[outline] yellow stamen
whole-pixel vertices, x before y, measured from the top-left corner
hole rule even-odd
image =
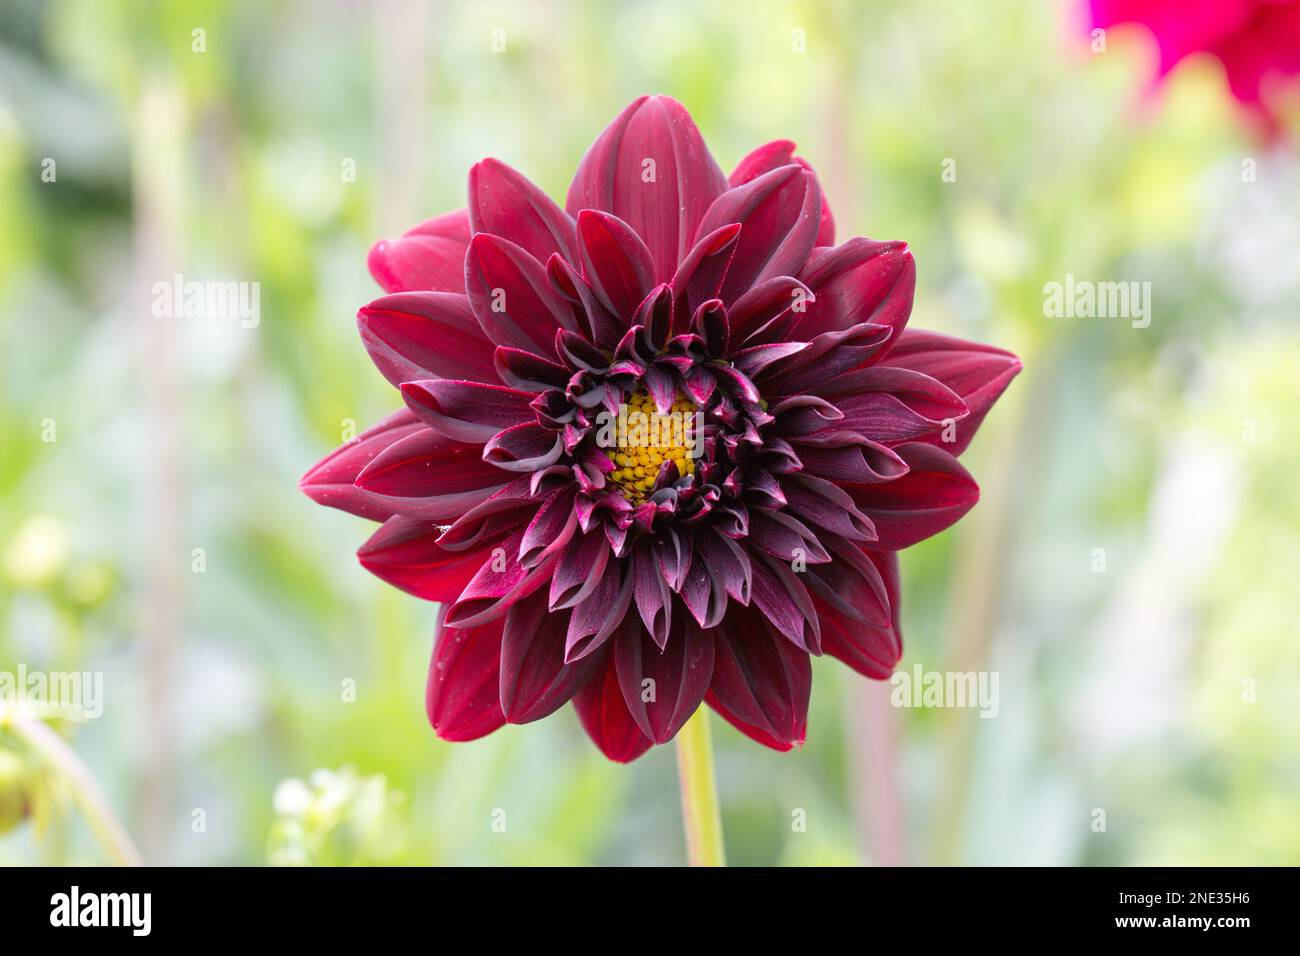
[[[642,388],[629,396],[621,413],[617,437],[618,449],[610,454],[616,469],[609,477],[620,494],[631,503],[640,504],[646,500],[665,461],[673,461],[680,476],[694,475],[696,460],[692,455],[696,439],[694,432],[697,406],[681,394],[673,401],[668,414],[660,414],[650,394]]]

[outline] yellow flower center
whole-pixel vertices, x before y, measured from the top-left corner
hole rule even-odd
[[[659,413],[651,396],[643,388],[630,395],[620,411],[617,426],[617,445],[612,454],[616,470],[609,476],[622,496],[633,504],[641,504],[651,492],[663,463],[670,460],[675,463],[679,477],[694,475],[696,462],[692,454],[696,442],[695,430],[697,406],[679,393],[667,414]]]

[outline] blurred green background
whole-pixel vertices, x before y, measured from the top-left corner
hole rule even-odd
[[[920,270],[913,324],[1013,348],[1027,365],[964,459],[984,487],[983,501],[958,527],[904,554],[904,669],[997,671],[1000,712],[891,708],[887,692],[828,659],[816,661],[809,741],[800,753],[774,754],[714,720],[729,861],[741,864],[968,863],[995,864],[1300,864],[1300,650],[1295,575],[1300,566],[1300,169],[1289,146],[1266,147],[1243,135],[1213,63],[1189,62],[1155,98],[1142,96],[1152,50],[1140,34],[1113,30],[1105,53],[1091,53],[1063,3],[643,2],[287,2],[7,0],[0,18],[0,669],[103,672],[104,716],[60,726],[151,863],[675,864],[684,861],[672,748],[659,748],[627,768],[605,762],[570,712],[463,746],[437,742],[423,716],[423,690],[436,608],[378,583],[352,557],[371,525],[301,497],[296,479],[330,448],[399,404],[362,349],[352,317],[378,291],[364,268],[370,243],[463,202],[467,167],[487,154],[511,163],[561,200],[581,152],[625,104],[641,92],[667,92],[687,105],[725,170],[759,142],[790,137],[821,173],[840,233],[909,241]],[[48,811],[0,836],[0,864],[106,860],[71,795],[55,786]],[[259,282],[261,321],[153,318],[150,287],[173,277]],[[1152,282],[1152,322],[1043,316],[1043,286],[1066,278]],[[17,736],[0,729],[0,748],[38,762]]]

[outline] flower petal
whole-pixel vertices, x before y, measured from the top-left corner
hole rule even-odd
[[[519,560],[524,567],[533,567],[548,555],[561,551],[573,537],[578,525],[576,514],[573,507],[576,489],[571,485],[555,490],[539,507],[525,530],[520,543]]]
[[[890,327],[864,322],[839,330],[823,333],[813,337],[805,349],[764,370],[760,378],[764,393],[770,396],[795,395],[814,390],[819,384],[867,365],[884,353],[892,334]],[[753,338],[768,338],[756,334]],[[792,308],[789,314],[798,314]]]
[[[804,652],[820,654],[817,617],[809,595],[803,583],[787,565],[761,552],[751,552],[753,572],[752,605],[760,610],[773,627]]]
[[[369,271],[386,293],[421,290],[464,293],[464,260],[470,233],[467,211],[462,209],[439,216],[417,225],[395,240],[383,240],[373,245],[368,258]]]
[[[875,366],[846,373],[816,387],[817,394],[831,400],[845,415],[833,427],[855,432],[871,440],[888,443],[910,440],[940,432],[969,414],[968,408],[956,393],[930,376],[904,368]]]
[[[383,521],[393,514],[393,510],[372,494],[355,486],[356,479],[372,460],[392,445],[409,436],[426,429],[408,409],[402,408],[332,452],[309,470],[300,481],[300,490],[317,503],[376,521]]]
[[[553,288],[569,305],[574,314],[574,320],[565,326],[569,328],[581,328],[588,339],[573,333],[564,333],[566,340],[582,339],[589,349],[595,347],[611,351],[616,347],[628,327],[627,320],[614,316],[580,275],[574,266],[558,255],[549,258],[546,265],[548,280]],[[556,351],[560,354],[558,340]]]
[[[484,443],[501,431],[512,426],[535,421],[535,416],[529,404],[534,397],[529,393],[502,386],[466,381],[434,379],[419,381],[408,381],[400,386],[402,394],[412,412],[437,432],[455,440],[470,443]]]
[[[548,581],[557,556],[553,553],[533,568],[525,568],[516,558],[524,532],[520,529],[500,544],[500,551],[493,549],[492,557],[483,564],[456,601],[448,610],[446,619],[452,627],[474,627],[505,615],[513,604],[536,591]]]
[[[626,562],[609,562],[596,588],[582,601],[574,607],[566,640],[566,660],[575,660],[593,653],[612,635],[629,611],[633,590],[632,576]]]
[[[555,463],[563,452],[563,439],[554,432],[531,422],[510,427],[500,432],[487,442],[483,449],[483,459],[504,470],[515,472],[533,472]]]
[[[613,657],[603,652],[598,658],[602,661],[601,665],[574,697],[574,705],[584,730],[607,758],[618,763],[627,763],[642,755],[652,746],[652,742],[640,729],[628,709],[622,694]]]
[[[875,546],[887,550],[900,550],[945,530],[969,511],[979,500],[979,487],[969,473],[948,451],[923,443],[909,442],[897,446],[895,450],[911,468],[907,474],[890,482],[866,485],[846,485],[845,488],[863,513],[870,517],[876,527],[878,538]]]
[[[554,610],[573,607],[593,593],[602,580],[607,566],[611,558],[611,550],[602,528],[593,528],[590,532],[573,538],[563,550],[551,579],[550,592],[550,607]]]
[[[439,737],[449,741],[468,741],[484,736],[504,725],[506,719],[500,708],[498,690],[502,632],[502,622],[498,621],[482,627],[463,629],[447,627],[440,613],[426,690],[426,709],[430,723]]]
[[[742,605],[748,605],[751,599],[752,581],[752,563],[745,548],[734,540],[711,529],[704,529],[694,537],[694,541],[700,557],[709,569],[710,573],[721,581],[728,595]]]
[[[508,722],[518,724],[538,720],[552,713],[569,700],[601,664],[600,658],[587,658],[574,662],[565,662],[565,639],[569,614],[548,611],[545,593],[539,591],[513,604],[505,618],[501,655],[499,691],[501,708]]]
[[[812,674],[809,655],[770,630],[759,615],[749,612],[734,612],[715,631],[715,653],[712,679],[706,701],[722,716],[742,732],[768,746],[783,751],[802,744],[806,737],[807,710],[810,698]]]
[[[899,573],[897,553],[887,551],[866,551],[866,556],[880,575],[891,611],[889,626],[867,625],[855,616],[845,615],[815,595],[814,600],[820,619],[825,653],[838,659],[860,673],[876,679],[887,679],[902,655]]]
[[[735,251],[735,242],[741,227],[737,222],[720,227],[700,237],[687,254],[671,280],[674,303],[674,335],[685,331],[686,320],[694,316],[699,308],[711,300],[715,300]]]
[[[569,371],[559,364],[530,352],[506,346],[498,346],[494,354],[494,364],[498,378],[511,387],[534,392],[541,392],[554,388],[564,388],[570,376]]]
[[[557,253],[576,264],[574,220],[526,177],[499,160],[488,158],[470,168],[468,190],[468,214],[471,233],[485,232],[500,236],[522,248],[541,263]]]
[[[804,574],[813,595],[840,615],[861,625],[878,628],[889,628],[893,610],[885,583],[878,568],[855,543],[841,539],[831,539],[827,543],[837,559],[831,563],[807,568]]]
[[[495,345],[508,345],[545,356],[553,356],[556,330],[575,327],[573,311],[552,287],[544,266],[522,248],[500,237],[485,233],[477,233],[470,242],[465,264],[465,282],[471,307],[486,338]]]
[[[356,479],[356,486],[372,495],[394,512],[429,521],[446,521],[454,519],[489,497],[505,484],[502,473],[481,459],[479,446],[457,442],[424,427],[386,448],[365,466]]]
[[[787,502],[787,512],[834,535],[852,540],[865,541],[876,541],[876,532],[870,520],[857,509],[851,497],[833,482],[808,473],[798,473],[782,477],[780,483]]]
[[[632,553],[631,568],[634,584],[634,602],[647,630],[658,646],[664,647],[671,627],[672,611],[672,596],[647,541],[643,539]]]
[[[358,559],[365,568],[385,582],[426,600],[448,602],[455,601],[489,555],[489,550],[494,541],[506,536],[504,532],[471,551],[447,551],[436,542],[444,529],[438,524],[395,514],[379,527],[357,552]]]
[[[747,542],[752,549],[757,549],[785,563],[802,560],[809,564],[822,564],[831,560],[815,534],[804,524],[785,510],[775,510],[754,505],[750,510],[750,535]]]
[[[630,225],[646,244],[655,263],[655,281],[668,282],[694,241],[700,222],[709,206],[726,188],[726,181],[685,108],[666,96],[641,97],[628,106],[595,141],[583,157],[567,197],[566,208],[575,217],[584,209],[597,209],[612,213]]]
[[[530,476],[522,476],[507,484],[481,503],[471,508],[459,517],[444,531],[439,543],[445,550],[456,551],[467,550],[506,528],[517,529],[526,524],[537,508],[537,503],[532,494]]]
[[[729,223],[741,223],[741,230],[735,244],[736,250],[718,296],[729,305],[753,287],[772,277],[796,275],[808,259],[817,236],[821,212],[821,196],[816,177],[799,166],[791,164],[764,174],[743,186],[727,191],[712,204],[700,225],[700,231],[707,233]]]
[[[932,332],[907,329],[889,349],[879,365],[905,368],[925,374],[942,383],[962,398],[969,409],[969,415],[955,424],[953,441],[945,441],[946,435],[929,437],[926,441],[939,445],[954,455],[960,455],[969,444],[984,417],[1023,366],[1020,360],[1010,352],[990,346]]]
[[[647,246],[628,224],[614,216],[597,210],[583,210],[577,217],[579,248],[584,277],[605,307],[616,317],[629,322],[639,306],[654,286],[654,264]]]
[[[357,322],[362,340],[377,368],[396,387],[407,381],[437,377],[497,382],[492,359],[493,346],[482,333],[466,296],[443,292],[405,292],[382,297],[358,311]]]
[[[816,297],[808,303],[793,336],[801,340],[866,322],[890,327],[896,336],[900,334],[910,314],[916,283],[915,263],[906,243],[873,241],[863,238],[854,238],[836,248],[814,248],[799,276]]]
[[[671,740],[700,705],[710,685],[713,673],[714,639],[712,632],[700,628],[679,614],[667,644],[662,651],[634,618],[627,620],[616,636],[613,652],[617,673],[625,704],[643,733],[659,745]]]
[[[777,140],[758,147],[740,161],[729,177],[729,185],[734,188],[746,184],[764,173],[791,163],[798,163],[815,176],[815,169],[803,159],[792,155],[797,145],[790,140]],[[823,195],[822,211],[816,246],[828,246],[834,244],[835,222],[828,203]]]
[[[787,332],[797,324],[798,315],[795,310],[802,311],[813,298],[811,291],[796,277],[785,275],[777,275],[751,287],[738,297],[727,310],[732,336],[737,344],[755,344],[790,341],[781,332]]]

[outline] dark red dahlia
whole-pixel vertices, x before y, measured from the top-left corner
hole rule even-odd
[[[504,725],[538,720],[572,699],[586,731],[609,758],[625,762],[672,738],[703,700],[754,740],[783,751],[804,740],[811,681],[810,655],[829,653],[869,677],[886,678],[901,655],[897,551],[950,526],[977,501],[978,487],[956,458],[1021,364],[1006,351],[905,328],[915,288],[914,262],[906,244],[857,238],[833,247],[834,223],[814,172],[784,140],[758,148],[725,178],[683,106],[666,97],[642,97],[625,109],[586,152],[562,209],[524,177],[495,159],[470,170],[467,209],[441,216],[373,249],[369,268],[388,294],[359,311],[360,334],[380,371],[400,390],[407,406],[320,462],[301,483],[314,500],[384,523],[358,552],[363,565],[387,582],[442,604],[426,696],[430,721],[445,740],[470,740]]]

